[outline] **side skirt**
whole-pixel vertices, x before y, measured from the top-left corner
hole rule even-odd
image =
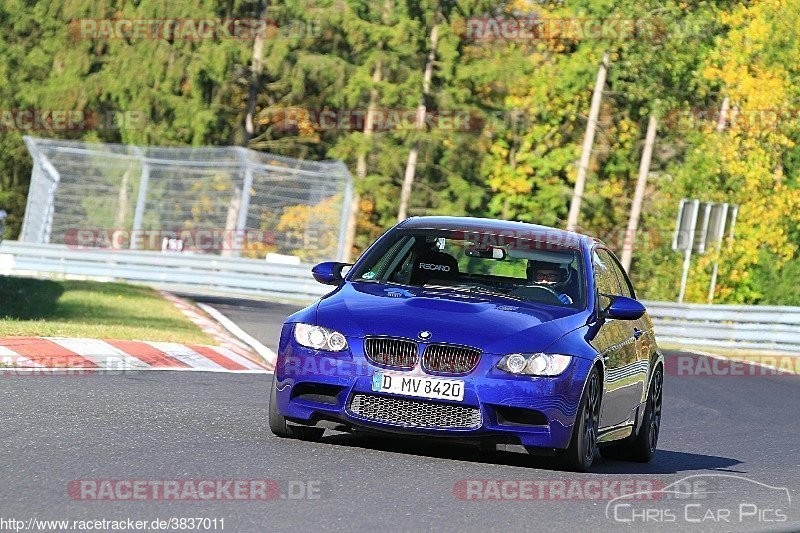
[[[603,430],[598,437],[597,444],[614,441],[628,437],[632,435],[634,426],[632,425],[624,425]]]

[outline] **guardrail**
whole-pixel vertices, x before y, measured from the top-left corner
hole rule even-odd
[[[765,350],[777,353],[800,355],[800,307],[686,304],[660,302],[644,302],[653,321],[658,341],[663,344],[673,344],[684,346],[749,350]]]
[[[124,250],[114,251],[77,249],[62,245],[5,241],[0,246],[0,274],[49,274],[66,277],[81,277],[103,280],[122,280],[147,284],[173,291],[202,294],[285,299],[309,302],[332,290],[314,281],[310,274],[311,265],[289,265],[269,263],[262,260],[212,256]],[[664,344],[697,347],[760,350],[800,355],[800,307],[682,304],[659,302],[644,302],[654,322],[658,341]]]
[[[63,245],[5,241],[0,246],[0,274],[50,274],[63,277],[79,277],[103,280],[122,280],[147,284],[173,291],[212,295],[224,295],[311,301],[328,292],[332,289],[318,283],[311,276],[311,265],[290,265],[270,263],[262,260],[203,255],[175,254],[149,251],[76,249]]]

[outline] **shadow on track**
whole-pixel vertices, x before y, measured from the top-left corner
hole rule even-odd
[[[476,463],[491,464],[556,471],[560,470],[557,459],[549,457],[533,456],[523,453],[488,451],[466,445],[433,440],[375,436],[337,433],[325,436],[321,441],[326,444],[367,449],[433,458],[466,461]],[[729,469],[743,463],[737,459],[708,455],[666,450],[658,450],[652,461],[646,464],[597,458],[590,473],[603,474],[672,474],[680,472],[710,470],[718,470],[730,472],[743,472]]]

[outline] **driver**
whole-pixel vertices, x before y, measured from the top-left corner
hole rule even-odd
[[[553,291],[563,303],[568,305],[573,303],[572,298],[568,295],[560,292],[559,289],[565,286],[569,276],[569,272],[566,268],[562,268],[560,264],[541,261],[529,261],[528,271],[529,279],[534,285],[545,287]]]

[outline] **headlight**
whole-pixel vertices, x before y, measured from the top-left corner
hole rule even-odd
[[[294,329],[294,338],[300,345],[318,350],[331,351],[342,351],[348,347],[345,337],[341,333],[324,327],[301,323],[296,323]]]
[[[537,353],[533,354],[522,354],[518,353],[504,356],[496,367],[507,372],[520,375],[543,376],[557,376],[564,372],[572,359],[570,355]]]

